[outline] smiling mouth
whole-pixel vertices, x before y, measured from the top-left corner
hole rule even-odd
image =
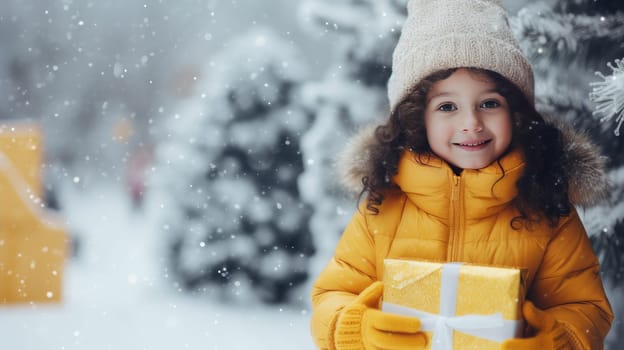
[[[459,143],[453,143],[453,145],[464,147],[476,147],[484,145],[492,141],[491,140],[490,138],[489,140],[477,141],[473,142]]]

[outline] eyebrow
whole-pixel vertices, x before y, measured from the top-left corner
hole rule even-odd
[[[443,92],[432,96],[431,97],[426,99],[426,102],[427,104],[432,100],[439,97],[448,96],[452,96],[456,94],[445,92]]]
[[[450,96],[458,95],[456,93],[446,92],[442,92],[440,93],[439,93],[430,97],[431,98],[426,99],[426,104],[427,104],[432,100],[439,97]],[[495,93],[502,96],[502,94],[495,88],[491,88],[493,89],[489,89],[483,92],[483,94],[486,94]]]

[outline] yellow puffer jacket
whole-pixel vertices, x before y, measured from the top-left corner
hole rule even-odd
[[[501,164],[505,171],[504,178],[497,164],[478,170],[465,170],[457,177],[446,163],[434,157],[424,165],[417,163],[412,153],[406,152],[401,158],[398,174],[393,180],[402,190],[387,194],[378,214],[374,215],[363,207],[355,214],[345,230],[336,248],[335,254],[315,282],[312,292],[313,313],[311,323],[312,334],[318,347],[322,349],[334,348],[327,343],[339,311],[374,281],[382,279],[384,258],[424,259],[524,267],[528,268],[527,293],[526,297],[565,325],[571,339],[579,349],[600,349],[614,317],[605,295],[599,273],[599,265],[583,226],[575,210],[554,228],[544,222],[529,232],[525,229],[513,230],[509,221],[520,214],[511,203],[517,194],[516,183],[524,168],[522,155],[516,151],[502,158]],[[600,166],[600,160],[593,154],[584,154],[582,159],[571,158],[568,162],[588,166],[589,172],[580,170],[589,182],[586,187],[580,184],[578,169],[570,170],[570,182],[579,188],[572,189],[570,197],[580,204],[589,204],[598,194],[588,194],[596,179],[604,177],[600,170],[591,170],[592,165]],[[584,139],[573,135],[575,144],[583,151]],[[366,149],[356,148],[356,154],[366,154]]]

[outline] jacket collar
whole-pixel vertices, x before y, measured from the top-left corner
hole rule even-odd
[[[516,197],[517,190],[515,185],[524,168],[524,162],[520,151],[515,150],[504,156],[501,160],[481,169],[464,169],[460,176],[455,175],[447,163],[436,157],[420,156],[407,151],[403,154],[399,163],[399,171],[393,180],[416,206],[430,214],[443,219],[448,217],[449,204],[452,200],[454,186],[458,191],[454,193],[463,200],[465,210],[464,214],[466,219],[476,219],[486,217],[498,212]]]
[[[587,136],[572,129],[572,127],[561,124],[554,125],[562,131],[566,157],[563,162],[569,181],[569,197],[572,204],[578,206],[587,207],[595,205],[608,198],[610,187],[605,171],[607,158],[600,155],[600,150],[591,142]],[[376,141],[374,137],[374,131],[377,125],[373,124],[363,128],[353,137],[349,141],[344,151],[338,155],[337,165],[340,181],[347,190],[358,194],[362,188],[362,177],[369,174],[374,165],[370,157],[370,149],[376,145]],[[490,170],[482,169],[481,174],[488,174]],[[506,178],[511,181],[511,177],[506,174]],[[444,173],[451,170],[445,168]],[[442,164],[442,160],[437,160]],[[492,171],[496,171],[493,167]]]

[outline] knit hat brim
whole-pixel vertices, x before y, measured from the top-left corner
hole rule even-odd
[[[454,34],[436,38],[415,47],[399,62],[395,62],[395,71],[401,72],[400,76],[393,73],[388,83],[388,95],[392,111],[398,103],[411,93],[417,82],[437,71],[454,68],[469,67],[490,70],[500,74],[513,83],[524,93],[530,103],[534,103],[534,80],[531,66],[519,49],[513,45],[503,41],[471,34]],[[440,51],[439,47],[445,47],[444,53]]]

